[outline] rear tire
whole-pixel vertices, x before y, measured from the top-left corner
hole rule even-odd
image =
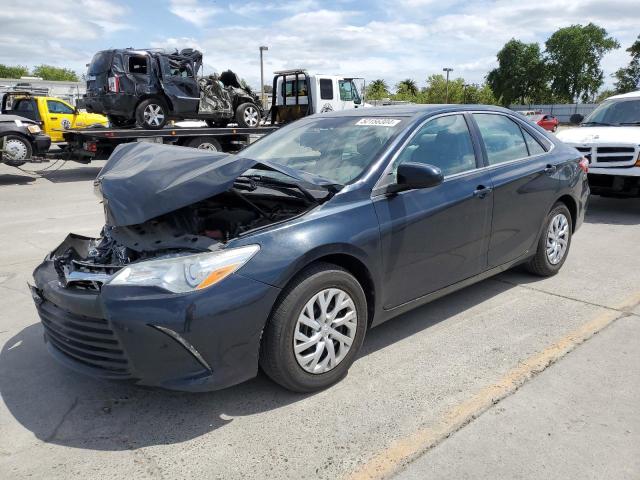
[[[203,136],[199,137],[196,137],[188,141],[185,146],[198,149],[203,150],[218,152],[222,152],[222,148],[219,142],[215,138],[207,136]]]
[[[28,159],[32,157],[32,147],[29,141],[23,137],[15,135],[7,135],[0,139],[0,145],[4,139],[4,151],[1,155],[2,159],[2,163],[12,166],[19,166],[24,164]]]
[[[160,129],[164,127],[168,120],[168,109],[164,101],[154,98],[141,101],[136,108],[135,115],[136,123],[143,128],[148,129]]]
[[[317,263],[304,270],[294,278],[282,293],[265,328],[261,344],[260,366],[271,379],[285,388],[297,392],[312,392],[326,388],[342,379],[355,359],[364,339],[367,326],[367,301],[361,285],[349,272],[338,266],[327,263]]]
[[[239,106],[236,112],[236,121],[239,127],[250,128],[254,128],[258,127],[261,119],[260,111],[256,105],[252,103],[247,102]]]
[[[553,207],[545,219],[544,226],[538,244],[536,254],[525,264],[525,268],[530,272],[536,275],[546,277],[555,275],[562,267],[568,255],[571,243],[572,233],[572,218],[570,212],[564,203],[558,202]]]

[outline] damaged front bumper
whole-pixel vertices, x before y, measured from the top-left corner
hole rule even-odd
[[[187,391],[206,391],[224,388],[254,377],[257,373],[260,338],[268,316],[280,290],[236,273],[210,288],[183,294],[170,293],[159,288],[103,284],[100,288],[92,288],[91,283],[70,281],[56,270],[53,259],[55,252],[66,250],[70,244],[91,240],[71,235],[34,270],[35,285],[30,288],[44,328],[44,336],[49,350],[57,360],[79,372],[106,379],[127,379],[138,384]]]

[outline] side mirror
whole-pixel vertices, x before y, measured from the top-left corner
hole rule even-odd
[[[387,189],[387,193],[395,193],[406,190],[421,189],[434,187],[440,184],[444,181],[444,176],[439,168],[432,165],[410,162],[399,164],[397,171],[397,180],[395,184],[391,184]]]
[[[570,116],[570,123],[575,125],[579,124],[584,120],[584,116],[580,114],[574,114]]]

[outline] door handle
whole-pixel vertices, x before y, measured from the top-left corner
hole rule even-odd
[[[57,120],[58,118],[59,117],[55,117],[51,116],[50,119],[53,120]]]
[[[492,192],[493,188],[484,186],[485,185],[480,185],[474,190],[473,194],[474,196],[482,199]]]
[[[548,174],[552,174],[556,172],[557,168],[557,166],[549,164],[545,166],[544,172]]]

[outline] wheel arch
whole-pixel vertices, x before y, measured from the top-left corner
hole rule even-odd
[[[146,100],[151,99],[159,100],[165,103],[168,110],[167,115],[171,117],[173,110],[173,104],[166,94],[162,93],[149,93],[139,96],[134,108],[134,116],[139,104]]]
[[[558,199],[556,203],[563,203],[568,209],[571,215],[572,229],[572,234],[575,230],[577,219],[577,209],[578,211],[577,203],[573,197],[569,194],[565,194]]]
[[[315,264],[320,263],[329,263],[341,267],[354,276],[361,286],[364,292],[367,303],[367,324],[369,328],[372,324],[375,312],[376,289],[372,274],[367,266],[357,257],[348,253],[326,253],[315,257],[300,265],[290,277],[286,283],[285,287],[291,283],[301,272]]]

